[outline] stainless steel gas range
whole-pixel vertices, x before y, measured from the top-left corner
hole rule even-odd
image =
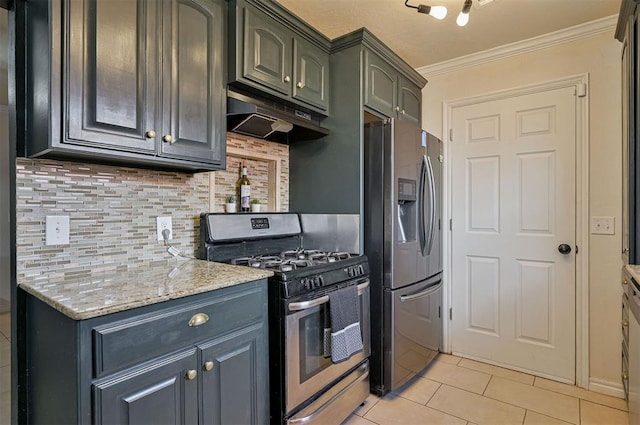
[[[274,276],[269,279],[270,410],[272,423],[299,424],[340,423],[365,400],[369,393],[370,320],[369,315],[369,266],[366,256],[351,252],[326,251],[324,246],[303,247],[304,233],[299,215],[290,213],[244,214],[221,214],[210,213],[201,215],[201,259],[274,270]],[[327,350],[327,332],[330,327],[330,298],[332,291],[355,285],[363,349],[340,362],[334,362]],[[312,239],[318,240],[318,228],[314,226]]]

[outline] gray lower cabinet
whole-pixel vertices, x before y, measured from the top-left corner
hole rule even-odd
[[[20,8],[25,3],[25,19],[26,127],[22,150],[26,156],[68,159],[198,171],[224,169],[226,157],[226,91],[225,70],[226,2],[222,0],[113,0],[105,1],[83,0],[36,0],[18,3]]]
[[[198,384],[196,379],[189,380],[184,371],[197,370],[197,358],[195,349],[190,349],[159,360],[155,360],[118,376],[95,383],[93,390],[95,424],[146,424],[151,425],[198,424]]]
[[[328,114],[329,104],[329,41],[303,22],[275,3],[257,0],[231,0],[229,15],[229,50],[231,59],[229,63],[229,82],[236,86],[257,90],[264,94],[279,98],[324,114]]]
[[[69,318],[38,299],[21,291],[25,324],[23,342],[25,362],[19,366],[19,378],[24,384],[24,398],[20,400],[21,423],[49,424],[264,424],[269,422],[267,317],[266,280],[260,280],[201,294],[80,321]]]

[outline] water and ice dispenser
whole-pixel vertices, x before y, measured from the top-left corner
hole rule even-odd
[[[416,241],[417,235],[417,222],[416,218],[417,212],[417,204],[416,200],[417,188],[417,184],[416,180],[398,178],[397,215],[398,232],[397,233],[397,242],[402,243],[412,242]]]

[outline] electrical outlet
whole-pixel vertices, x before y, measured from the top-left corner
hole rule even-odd
[[[169,235],[168,240],[173,239],[172,222],[172,216],[167,216],[165,217],[157,217],[157,241],[163,241],[164,239],[162,232],[163,230],[168,229],[169,231]]]
[[[614,217],[597,217],[595,216],[590,219],[592,220],[591,227],[591,233],[594,234],[612,235],[615,234]]]
[[[69,245],[69,235],[70,223],[69,216],[46,216],[45,237],[45,243],[47,246],[54,245]]]

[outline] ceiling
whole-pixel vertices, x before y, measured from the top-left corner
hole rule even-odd
[[[574,26],[618,14],[622,0],[479,0],[473,0],[468,23],[465,27],[458,27],[455,22],[465,0],[409,0],[410,5],[426,4],[431,6],[442,5],[447,7],[448,13],[445,19],[441,21],[406,7],[403,0],[276,0],[281,4],[328,37],[332,39],[362,27],[366,27],[413,67],[418,68],[527,39]]]

